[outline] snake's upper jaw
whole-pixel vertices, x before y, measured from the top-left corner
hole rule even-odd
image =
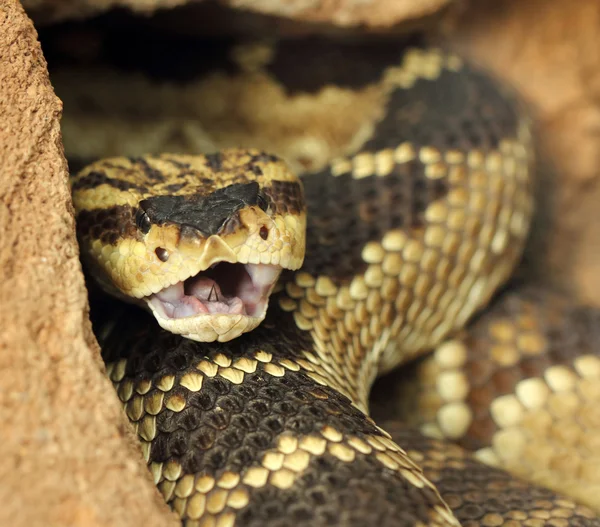
[[[193,340],[208,342],[213,341],[227,341],[255,328],[265,317],[269,297],[282,270],[279,265],[251,264],[233,264],[222,262],[194,276],[165,288],[157,293],[146,298],[149,307],[162,327],[174,333],[181,334]]]

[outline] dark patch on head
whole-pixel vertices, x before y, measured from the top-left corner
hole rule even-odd
[[[140,156],[138,157],[128,157],[129,161],[137,167],[135,168],[140,168],[144,174],[149,180],[157,182],[161,182],[165,180],[165,176],[158,170],[150,166],[146,158]]]
[[[111,245],[115,245],[120,238],[127,237],[137,237],[137,231],[134,220],[134,209],[126,205],[106,208],[87,210],[83,210],[77,214],[76,221],[77,236],[82,239],[90,236],[99,240],[104,244]]]
[[[270,200],[266,193],[263,191],[259,191],[259,193],[257,199],[257,204],[260,209],[265,212],[267,211],[270,205]]]
[[[424,212],[431,203],[444,197],[448,191],[448,182],[446,178],[433,180],[426,177],[423,164],[416,160],[408,163],[397,165],[388,176],[380,177],[374,176],[355,180],[348,174],[334,177],[326,173],[307,175],[302,178],[304,185],[308,210],[306,256],[303,269],[313,275],[326,275],[342,282],[365,270],[366,265],[361,256],[362,250],[367,242],[380,240],[386,232],[392,229],[419,229],[425,226]]]
[[[77,180],[72,186],[72,191],[91,189],[104,184],[122,191],[129,190],[136,190],[140,192],[147,192],[148,188],[126,180],[108,177],[104,172],[92,171]]]
[[[264,193],[264,197],[268,199],[264,203],[270,205],[275,214],[290,214],[299,215],[305,208],[305,204],[303,187],[301,182],[272,180],[270,187],[265,188]]]
[[[315,94],[328,85],[335,85],[347,89],[360,89],[379,81],[384,70],[392,64],[399,64],[402,54],[402,44],[397,41],[353,42],[344,42],[321,38],[291,39],[280,42],[275,49],[275,55],[266,68],[285,88],[290,93],[302,92]]]
[[[500,140],[506,137],[515,137],[518,121],[518,115],[514,102],[503,95],[493,81],[480,72],[464,67],[459,73],[443,70],[439,78],[433,81],[419,78],[410,89],[398,88],[391,96],[388,103],[386,117],[377,125],[372,139],[364,145],[364,150],[376,151],[386,148],[394,148],[402,141],[410,141],[418,148],[422,146],[431,146],[441,150],[454,148],[466,151],[473,148],[490,149],[497,148]]]
[[[181,196],[164,195],[149,198],[140,202],[140,207],[148,216],[153,224],[160,224],[173,223],[199,231],[205,236],[216,234],[234,214],[244,207],[258,204],[259,186],[257,182],[234,184],[217,190],[206,196],[197,195]]]
[[[208,154],[205,156],[208,167],[215,172],[220,172],[222,169],[222,155],[219,151],[218,153]]]

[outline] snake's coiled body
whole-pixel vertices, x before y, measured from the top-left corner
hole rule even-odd
[[[143,444],[144,453],[160,491],[188,525],[457,525],[456,517],[486,525],[536,525],[539,519],[554,525],[594,525],[592,512],[548,491],[525,485],[448,449],[448,464],[481,475],[477,484],[468,476],[449,485],[439,469],[425,474],[402,448],[402,441],[420,442],[418,433],[402,428],[393,440],[367,416],[369,390],[376,376],[431,350],[459,331],[507,279],[521,255],[533,211],[531,125],[517,105],[485,76],[439,50],[410,50],[399,53],[398,62],[370,72],[371,81],[362,83],[355,100],[350,89],[299,87],[292,112],[308,108],[310,96],[331,108],[347,107],[310,137],[284,138],[264,137],[231,132],[230,123],[223,123],[222,146],[270,146],[296,169],[304,166],[302,182],[307,205],[306,257],[300,270],[290,263],[275,289],[263,324],[230,341],[230,323],[212,327],[209,342],[196,342],[160,329],[150,316],[132,308],[117,319],[100,316],[96,328],[111,378]],[[279,160],[266,160],[259,151],[230,151],[191,159],[174,155],[100,161],[73,179],[81,244],[97,253],[95,271],[117,276],[119,295],[127,294],[123,283],[159,273],[167,252],[171,263],[189,250],[183,227],[189,225],[137,202],[149,199],[151,179],[160,180],[162,196],[177,194],[187,203],[199,194],[192,183],[212,168],[217,175],[244,166],[243,185],[250,185]],[[272,224],[299,226],[284,217],[302,212],[279,207],[275,194],[259,189],[251,195],[237,193],[224,221],[213,229],[196,222],[195,246],[220,245],[204,264],[150,290],[152,295],[213,265],[226,253],[230,264],[254,264],[248,255],[240,257],[228,239],[241,224],[256,243],[275,244]],[[277,61],[275,48],[258,46],[238,55],[241,73],[207,75],[199,89],[213,90],[215,114],[248,88],[250,106],[260,100]],[[104,238],[89,223],[105,209],[125,204],[131,208],[118,235]],[[456,437],[470,426],[472,415],[464,403],[442,411],[441,432]],[[126,252],[150,258],[143,273],[118,262]],[[443,456],[426,445],[422,465],[435,468]],[[460,402],[461,388],[452,378],[441,389]],[[286,171],[274,170],[258,185],[272,188]],[[199,325],[177,332],[196,338]],[[443,491],[445,502],[432,482],[456,491]],[[95,190],[107,199],[100,205],[93,200]],[[139,249],[121,249],[129,238]],[[173,191],[171,177],[185,184]],[[201,197],[207,201],[215,191],[213,187]],[[263,106],[266,116],[278,105]],[[245,128],[252,130],[256,123],[249,118]],[[282,95],[272,90],[271,103]],[[349,113],[354,100],[363,103]],[[137,211],[143,207],[150,223]],[[229,188],[228,178],[218,188]]]
[[[417,525],[457,525],[454,515],[464,526],[487,525],[530,525],[585,526],[600,525],[591,511],[549,491],[512,478],[506,473],[478,463],[458,448],[428,438],[397,421],[384,424],[391,437],[336,390],[314,378],[320,363],[312,353],[306,357],[313,344],[292,323],[291,315],[274,306],[261,326],[229,343],[198,344],[160,330],[148,314],[126,310],[116,313],[120,321],[102,341],[109,374],[142,442],[144,455],[161,493],[188,525],[311,526],[315,525],[390,526]]]

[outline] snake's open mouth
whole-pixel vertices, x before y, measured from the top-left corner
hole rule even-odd
[[[251,317],[263,317],[271,291],[280,274],[282,267],[275,265],[251,264],[233,264],[221,262],[194,276],[165,288],[147,299],[151,308],[165,318],[178,319],[200,315],[243,315]]]

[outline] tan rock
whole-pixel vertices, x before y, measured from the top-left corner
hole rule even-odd
[[[582,0],[570,3],[559,0],[503,0],[499,2],[472,2],[452,32],[450,40],[459,49],[517,87],[531,105],[538,122],[542,149],[555,166],[555,179],[550,186],[544,180],[541,193],[552,193],[551,222],[543,225],[544,230],[541,234],[547,238],[548,254],[537,254],[538,270],[551,276],[572,289],[584,300],[600,305],[600,169],[600,55],[597,51],[600,44],[600,4],[595,0]]]
[[[0,7],[0,307],[0,436],[2,440],[2,460],[0,464],[0,525],[23,526],[178,526],[154,487],[114,392],[105,376],[87,317],[87,298],[79,263],[59,125],[61,104],[53,92],[34,28],[16,0],[4,0]]]
[[[342,26],[364,25],[374,27],[387,27],[400,22],[432,14],[454,0],[363,0],[359,2],[352,0],[223,0],[223,4],[236,8],[277,16],[312,22],[327,22]],[[23,0],[24,6],[37,22],[51,22],[74,18],[79,19],[103,12],[115,7],[126,7],[135,12],[148,14],[160,9],[187,4],[191,0]]]

